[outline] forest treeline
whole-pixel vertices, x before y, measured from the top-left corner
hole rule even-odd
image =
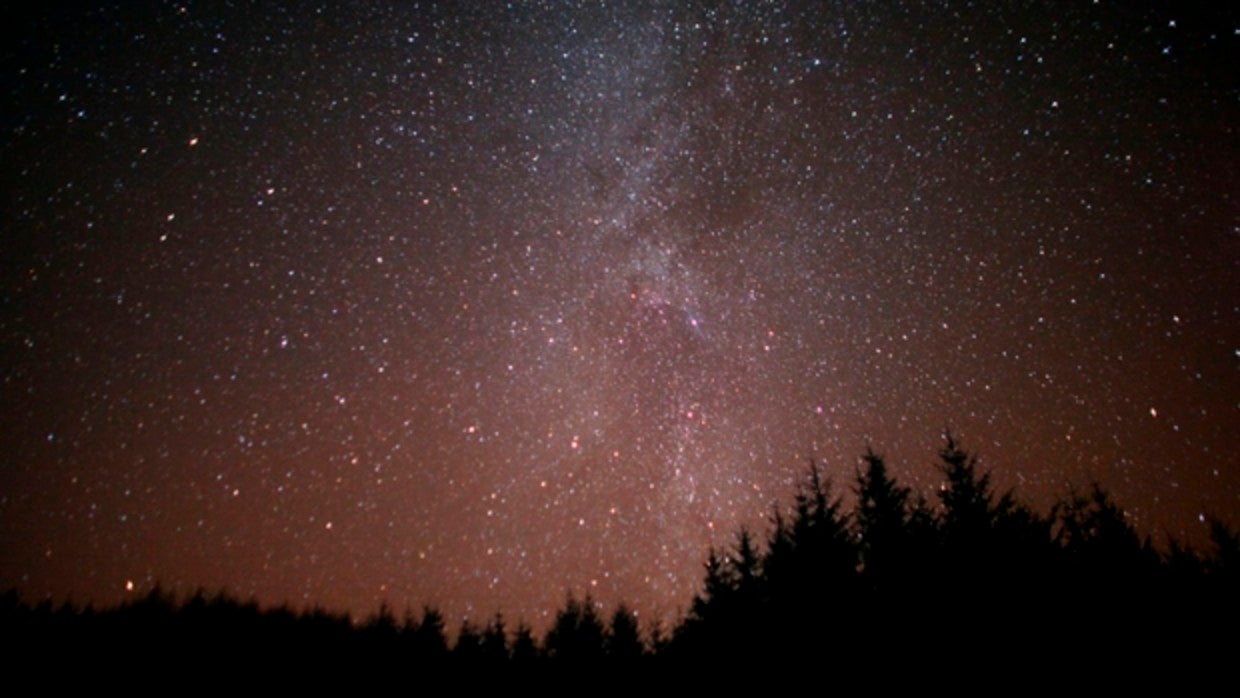
[[[502,616],[449,628],[443,615],[432,607],[398,616],[385,606],[362,622],[322,610],[267,609],[220,594],[198,593],[182,601],[157,589],[138,599],[108,610],[24,603],[15,591],[3,596],[4,642],[32,657],[46,653],[99,659],[138,656],[194,666],[210,657],[270,669],[273,655],[328,668],[363,664],[449,670],[539,671],[571,666],[637,668],[807,661],[851,669],[984,664],[1023,670],[1038,666],[1097,666],[1101,658],[1126,662],[1234,657],[1237,648],[1240,537],[1220,521],[1211,522],[1210,549],[1199,552],[1173,539],[1160,548],[1138,533],[1124,513],[1099,486],[1066,497],[1046,514],[1036,513],[1009,493],[996,493],[989,474],[949,434],[938,458],[942,484],[932,501],[895,481],[881,456],[867,451],[851,483],[853,507],[845,511],[842,498],[812,463],[790,506],[774,506],[768,531],[761,536],[742,528],[729,548],[709,552],[702,585],[684,617],[668,629],[639,626],[635,614],[622,605],[608,613],[591,599],[570,597],[541,638],[523,623],[508,624]]]

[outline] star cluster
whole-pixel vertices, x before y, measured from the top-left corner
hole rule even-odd
[[[938,483],[930,464],[945,426],[954,429],[1003,485],[1039,507],[1095,480],[1109,488],[1144,532],[1200,539],[1206,513],[1235,522],[1240,508],[1240,369],[1238,74],[1237,17],[1102,3],[1031,4],[594,2],[276,4],[189,2],[44,9],[6,21],[0,149],[6,195],[0,329],[3,423],[0,471],[0,584],[31,596],[111,603],[158,583],[184,591],[223,588],[264,601],[352,610],[437,604],[453,617],[502,612],[540,625],[571,590],[671,619],[698,588],[702,558],[743,524],[759,528],[815,458],[844,492],[867,443],[887,455],[897,475],[927,492]]]

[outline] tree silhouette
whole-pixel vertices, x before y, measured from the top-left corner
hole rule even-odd
[[[1087,495],[1075,495],[1058,506],[1058,528],[1056,540],[1063,553],[1067,572],[1078,591],[1095,597],[1091,603],[1098,610],[1108,610],[1114,614],[1121,613],[1122,606],[1139,596],[1154,591],[1149,585],[1155,581],[1154,571],[1162,562],[1148,538],[1143,541],[1131,525],[1122,509],[1115,504],[1101,487],[1095,484]]]
[[[796,494],[792,516],[785,522],[778,516],[763,565],[770,595],[781,605],[788,599],[799,599],[801,604],[809,604],[802,611],[816,616],[825,612],[826,597],[830,594],[848,594],[854,591],[859,560],[857,547],[849,530],[849,517],[843,513],[841,500],[830,500],[830,484],[822,479],[816,463],[811,463],[808,477]],[[814,596],[823,597],[821,601],[813,600]]]
[[[860,560],[868,583],[872,586],[881,587],[897,582],[907,570],[911,550],[909,497],[911,490],[899,486],[888,474],[884,459],[868,448],[862,459],[865,467],[857,473],[855,520]]]
[[[630,664],[641,658],[644,652],[644,648],[635,614],[626,605],[622,603],[617,606],[612,615],[610,627],[605,639],[605,651],[608,658],[616,663]]]
[[[532,666],[539,658],[539,648],[529,624],[520,622],[514,633],[511,656],[514,664],[524,667]]]
[[[996,503],[989,472],[978,473],[977,458],[960,447],[949,430],[945,435],[945,444],[939,455],[941,462],[939,469],[947,481],[938,494],[944,507],[942,524],[944,533],[950,543],[973,545],[984,543],[993,529],[996,520],[1008,512],[1014,503],[1010,493],[1002,495]]]
[[[549,631],[544,642],[544,652],[547,657],[558,662],[587,663],[597,663],[604,655],[604,627],[596,612],[593,601],[588,594],[583,601],[578,601],[570,592],[564,608],[558,612],[555,622]]]
[[[468,619],[464,619],[462,623],[452,653],[455,663],[460,665],[471,666],[479,664],[483,656],[483,642],[482,631]]]
[[[748,528],[740,528],[733,551],[723,554],[712,549],[706,561],[703,589],[694,599],[690,613],[674,635],[669,651],[692,661],[709,661],[723,657],[771,657],[806,646],[827,647],[829,634],[821,631],[824,626],[842,622],[843,616],[830,601],[855,589],[858,556],[839,500],[831,500],[829,484],[822,479],[816,464],[811,463],[808,476],[796,494],[792,514],[787,518],[776,509],[772,517],[773,528],[764,553],[760,552]]]
[[[428,606],[424,608],[422,617],[413,633],[412,644],[417,655],[431,662],[440,661],[448,652],[443,615],[436,608]]]
[[[275,651],[312,665],[317,672],[413,666],[420,672],[484,670],[483,676],[512,675],[510,667],[535,668],[538,675],[584,667],[644,671],[650,667],[718,670],[758,663],[772,667],[832,660],[872,686],[902,667],[910,672],[947,669],[967,678],[984,666],[990,671],[1103,671],[1161,662],[1230,667],[1235,653],[1234,631],[1240,624],[1240,535],[1217,519],[1209,519],[1210,546],[1201,553],[1172,538],[1162,554],[1100,486],[1068,496],[1043,517],[1027,508],[1010,493],[996,496],[989,477],[949,433],[936,465],[944,480],[936,510],[890,475],[883,457],[867,449],[856,472],[854,509],[847,514],[813,462],[789,509],[774,508],[765,538],[741,526],[732,545],[708,553],[701,587],[686,616],[665,635],[656,621],[644,645],[635,613],[620,603],[603,623],[593,599],[569,596],[539,646],[529,625],[520,621],[511,637],[500,613],[481,627],[465,619],[449,652],[442,614],[427,606],[418,620],[408,610],[399,624],[386,603],[360,623],[322,609],[269,608],[200,590],[180,602],[159,586],[112,609],[98,610],[44,600],[31,607],[12,591],[0,598],[0,641],[10,648],[9,665],[21,671],[50,656],[99,674],[139,657],[185,676],[221,665],[267,674],[287,666],[272,658]],[[1099,657],[1116,657],[1112,667]]]
[[[1240,580],[1240,531],[1234,531],[1219,519],[1208,517],[1210,529],[1210,538],[1215,548],[1215,553],[1207,568],[1209,573],[1221,581],[1227,581],[1234,582]]]
[[[482,634],[481,643],[482,656],[492,663],[505,663],[510,657],[506,627],[502,614],[498,613],[489,621]]]

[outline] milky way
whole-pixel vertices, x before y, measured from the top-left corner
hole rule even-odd
[[[934,454],[949,426],[1007,488],[1043,511],[1072,488],[1102,482],[1147,534],[1202,540],[1204,514],[1240,523],[1240,270],[1239,25],[1235,17],[1083,2],[1009,9],[887,3],[475,3],[293,4],[239,2],[57,9],[6,18],[0,150],[4,173],[0,481],[0,584],[34,597],[112,603],[158,584],[184,592],[222,588],[263,601],[370,613],[382,600],[399,609],[436,603],[452,618],[503,613],[541,625],[571,591],[669,620],[683,611],[701,579],[701,559],[744,523],[758,529],[815,458],[844,495],[867,443],[888,456],[897,475],[932,495]]]

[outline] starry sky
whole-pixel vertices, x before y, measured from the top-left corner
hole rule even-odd
[[[624,599],[646,618],[674,619],[698,588],[707,547],[729,542],[741,523],[759,528],[815,458],[844,493],[867,443],[888,457],[895,475],[929,494],[939,481],[931,464],[949,426],[1003,486],[1043,511],[1067,491],[1101,481],[1147,534],[1203,540],[1205,514],[1240,524],[1240,140],[1240,22],[1234,12],[1185,10],[1176,3],[646,2],[58,3],[7,15],[0,61],[3,260],[0,277],[0,588],[106,605],[153,587],[227,589],[244,597],[355,612],[438,604],[451,620],[500,612],[541,626],[571,590],[610,605]]]

